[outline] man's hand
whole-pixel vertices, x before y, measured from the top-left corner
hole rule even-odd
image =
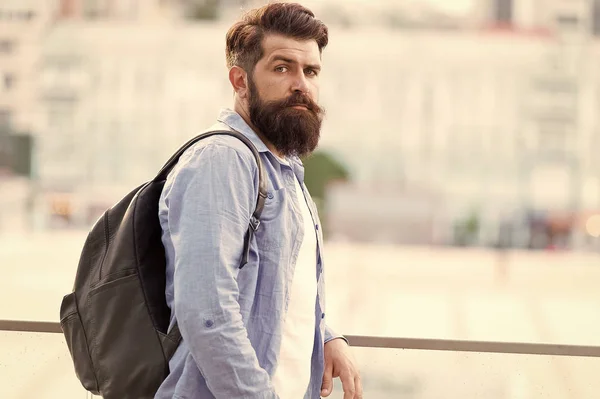
[[[324,352],[325,362],[325,367],[321,395],[327,398],[331,393],[333,389],[333,378],[339,377],[343,386],[344,395],[343,399],[362,399],[363,395],[361,382],[359,372],[356,366],[348,345],[343,339],[333,339],[325,344]]]

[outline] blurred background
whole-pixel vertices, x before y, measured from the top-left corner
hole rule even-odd
[[[305,160],[306,182],[320,209],[326,234],[329,323],[343,334],[600,345],[600,0],[301,0],[330,27],[330,43],[324,52],[320,99],[327,112],[319,150]],[[131,189],[152,178],[175,148],[213,123],[220,108],[233,104],[224,55],[225,33],[242,11],[266,1],[221,0],[0,0],[0,309],[0,319],[57,321],[60,301],[72,288],[79,252],[89,229],[102,213]],[[474,398],[507,399],[538,398],[599,398],[600,384],[595,377],[600,359],[475,354],[357,348],[355,352],[365,379],[365,398]],[[62,336],[0,332],[0,398],[83,398],[85,394],[74,375]]]

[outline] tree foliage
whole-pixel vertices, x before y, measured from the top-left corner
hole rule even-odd
[[[337,160],[329,153],[322,151],[317,151],[303,160],[305,171],[305,184],[313,197],[321,200],[325,200],[327,185],[334,181],[345,181],[349,179],[349,172],[343,164]]]

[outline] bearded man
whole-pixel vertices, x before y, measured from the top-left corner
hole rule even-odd
[[[250,148],[234,136],[216,135],[199,141],[184,153],[166,181],[159,204],[159,213],[167,259],[166,298],[172,314],[171,325],[179,328],[183,339],[170,364],[169,373],[155,397],[159,399],[250,398],[314,399],[332,394],[332,379],[340,377],[345,399],[362,398],[361,380],[346,340],[334,332],[326,323],[322,232],[316,208],[304,183],[304,170],[300,157],[310,154],[318,145],[324,111],[318,104],[322,52],[328,42],[328,29],[310,10],[296,3],[272,3],[248,12],[226,34],[226,59],[234,95],[233,109],[224,109],[210,130],[234,130],[249,139],[259,154],[267,190],[259,220],[252,221],[259,194],[259,166]],[[254,226],[250,241],[246,243],[249,225]]]

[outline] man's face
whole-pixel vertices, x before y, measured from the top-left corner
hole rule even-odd
[[[249,111],[251,122],[259,131],[282,155],[293,155],[304,156],[314,151],[318,144],[324,111],[317,103],[319,94],[319,76],[321,68],[321,58],[316,40],[300,41],[280,35],[267,35],[263,41],[263,57],[258,61],[252,74],[248,74],[249,96]]]

